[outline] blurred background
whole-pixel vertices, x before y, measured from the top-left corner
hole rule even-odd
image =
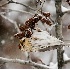
[[[26,60],[26,54],[19,49],[18,48],[19,40],[15,38],[14,39],[14,34],[18,33],[17,32],[15,25],[6,19],[4,18],[0,15],[0,57],[12,58],[16,58]],[[32,17],[32,15],[27,13],[23,13],[14,11],[14,10],[22,11],[26,11],[34,14],[36,12],[34,11],[29,9],[24,6],[17,4],[10,3],[10,4],[3,6],[5,7],[0,7],[0,13],[2,13],[6,12],[4,15],[8,18],[16,22],[17,22],[17,24],[18,26],[25,23],[25,22],[28,18]],[[51,64],[49,63],[51,62],[56,63],[57,59],[57,51],[56,49],[54,50],[42,52],[37,52],[33,53],[35,52],[31,53],[31,55],[32,57],[37,59],[39,58],[47,65]],[[63,37],[65,42],[69,43],[70,41],[70,30],[66,27],[68,27],[69,24],[70,26],[70,14],[66,14],[62,17],[63,31]],[[56,11],[55,4],[54,0],[46,0],[42,8],[43,11],[45,12],[49,12],[51,13],[51,17],[55,22],[56,15]],[[24,69],[34,68],[35,67],[24,65],[23,65],[16,63],[5,63],[0,61],[0,69]],[[18,2],[29,6],[35,9],[36,10],[38,10],[41,6],[39,3],[36,8],[36,1],[34,0],[14,0],[12,1],[16,1]],[[62,2],[62,6],[66,8],[70,9],[70,7],[66,2],[66,0],[63,0]],[[69,58],[70,56],[70,49],[69,47],[65,47],[65,54],[66,52]],[[41,22],[37,22],[39,23],[38,26],[39,27],[44,30],[46,30],[46,27],[41,24]],[[53,27],[52,30],[48,31],[54,36],[55,36],[55,27]],[[6,3],[8,1],[6,0],[0,0],[0,6]],[[67,64],[62,68],[70,68],[70,63],[69,63]],[[13,11],[9,11],[6,9],[12,9]],[[48,25],[47,28],[49,28]],[[39,63],[38,60],[37,62]],[[42,1],[44,0],[40,0]]]

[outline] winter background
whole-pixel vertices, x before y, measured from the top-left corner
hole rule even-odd
[[[17,33],[16,29],[13,23],[11,23],[7,20],[3,19],[0,15],[0,57],[13,58],[17,58],[26,60],[26,56],[25,56],[26,54],[25,53],[20,51],[18,48],[18,43],[19,43],[17,39],[15,37],[14,39],[14,34]],[[57,51],[56,49],[54,50],[42,52],[37,52],[31,53],[31,57],[34,58],[38,59],[39,58],[47,65],[51,64],[50,65],[50,66],[56,64],[57,60]],[[24,24],[24,23],[27,19],[31,17],[31,15],[29,14],[17,12],[11,11],[5,14],[5,16],[6,16],[14,21],[16,21],[19,27],[20,24]],[[70,41],[70,31],[67,27],[69,24],[70,26],[70,14],[65,14],[62,18],[63,30],[63,34],[64,42],[65,42],[69,43]],[[46,0],[46,1],[43,7],[43,11],[48,12],[52,13],[51,14],[52,19],[55,21],[56,15],[56,11],[55,4],[54,0]],[[3,64],[0,68],[9,69],[29,69],[34,67],[31,66],[23,65],[16,63],[5,63],[7,64]],[[9,4],[5,6],[4,7],[4,8],[16,10],[26,11],[29,12],[33,13],[35,12],[31,10],[26,8],[26,7],[16,4]],[[35,0],[13,0],[27,5],[28,5],[36,9]],[[65,1],[67,0],[63,0],[62,3],[62,9],[63,11],[67,9],[70,9],[70,7]],[[55,36],[55,28],[54,26],[51,30],[51,27],[47,26],[48,29],[52,36]],[[65,46],[65,48],[64,46],[65,52],[68,56],[69,58],[70,56],[70,48]],[[40,24],[37,26],[44,30],[46,30],[46,27],[44,26],[42,26],[41,22],[37,22]],[[65,64],[63,68],[66,69],[70,69],[70,63],[66,63],[68,64]],[[2,0],[1,2],[0,0],[0,5],[1,5],[7,2],[6,0]],[[6,11],[1,8],[0,9],[0,12],[3,12]],[[40,4],[37,8],[37,9],[40,8]],[[40,63],[39,61],[38,63]]]

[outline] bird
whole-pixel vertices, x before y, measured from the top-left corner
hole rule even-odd
[[[51,46],[60,45],[64,42],[60,40],[55,37],[50,35],[48,32],[37,28],[31,36],[30,38],[22,38],[20,42],[20,44],[22,51],[33,52],[40,50],[38,49],[43,49],[47,47],[48,48]]]

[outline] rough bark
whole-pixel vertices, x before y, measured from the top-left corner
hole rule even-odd
[[[63,40],[62,33],[62,24],[61,19],[62,21],[62,15],[61,6],[62,0],[55,0],[56,13],[56,26],[55,27],[56,37],[60,39],[61,40]],[[57,52],[57,57],[58,65],[58,69],[61,69],[64,63],[63,58],[63,53],[62,46],[59,47],[58,45]]]

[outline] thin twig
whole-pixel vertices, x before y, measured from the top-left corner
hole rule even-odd
[[[44,1],[42,5],[36,12],[37,14],[37,12],[41,12],[42,10],[43,5],[44,7],[45,0]]]
[[[8,2],[0,6],[1,7],[5,6],[6,5],[10,3]]]
[[[17,10],[6,8],[2,7],[1,9],[6,11],[4,12],[8,12],[7,13],[12,11],[19,12],[24,14],[24,13],[32,15],[35,15],[33,13],[21,10]]]
[[[9,21],[9,22],[13,23],[18,33],[22,32],[20,31],[16,22],[3,15],[1,15],[2,18]]]
[[[2,13],[0,13],[1,14],[5,14],[5,12],[7,13],[11,11],[20,12],[21,13],[25,13],[30,15],[33,16],[34,14],[30,12],[19,10],[8,9],[3,7],[2,8],[3,10],[7,10],[6,11]],[[56,23],[51,19],[53,18],[49,17],[48,16],[48,20],[49,18],[54,25]]]
[[[13,3],[21,5],[31,10],[36,11],[35,9],[27,5],[17,2],[16,2],[12,0],[10,1],[8,0],[8,2],[0,6],[1,7],[2,7],[8,4]]]
[[[12,3],[19,4],[26,7],[26,8],[30,9],[34,11],[36,11],[36,10],[29,6],[18,2],[13,2],[15,1],[9,3]]]
[[[63,15],[67,13],[70,14],[70,10],[63,12]]]
[[[56,24],[54,20],[50,17],[48,18],[54,23],[52,24]]]

